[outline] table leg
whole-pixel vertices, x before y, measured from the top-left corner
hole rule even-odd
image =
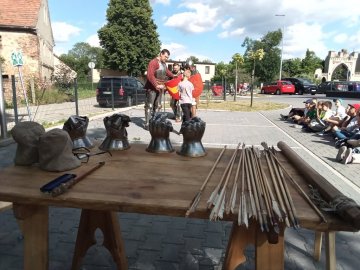
[[[331,232],[325,232],[326,253],[326,269],[329,270],[336,270],[336,261],[335,242],[335,237],[336,233],[333,231],[329,231]]]
[[[237,221],[234,221],[232,227],[230,235],[224,262],[224,270],[234,270],[239,265],[245,262],[246,258],[244,254],[245,248],[246,250],[247,245],[254,243],[255,233],[255,229],[254,231],[255,224],[250,224],[249,229],[244,226],[238,226]]]
[[[117,212],[92,210],[83,209],[81,215],[74,255],[72,266],[72,270],[76,270],[80,268],[81,262],[89,247],[96,243],[95,236],[95,232],[97,228],[102,230],[104,238],[103,244],[110,252],[119,269],[125,270],[128,269],[124,245],[121,237],[120,224],[118,223]]]
[[[22,225],[22,231],[24,238],[24,270],[44,270],[48,269],[48,245],[49,241],[48,230],[48,206],[42,206],[28,205],[18,204],[14,203],[13,208],[15,216]]]
[[[316,261],[320,261],[321,256],[322,242],[323,232],[317,231],[315,231],[314,248],[314,252],[313,256]]]
[[[255,253],[256,269],[263,270],[279,270],[284,269],[284,226],[280,226],[280,231],[278,236],[278,240],[277,244],[270,244],[268,241],[267,234],[262,232],[258,225],[257,227]]]

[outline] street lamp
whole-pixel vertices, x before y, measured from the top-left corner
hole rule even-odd
[[[281,54],[280,65],[279,76],[279,80],[281,80],[282,74],[282,70],[283,54],[283,44],[284,38],[285,26],[283,25],[282,37],[281,48]],[[281,17],[285,17],[285,14],[277,14],[274,16]]]

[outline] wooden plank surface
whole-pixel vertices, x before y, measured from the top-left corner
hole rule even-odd
[[[175,153],[161,154],[149,153],[145,151],[147,145],[139,144],[133,144],[130,149],[123,151],[112,151],[113,156],[105,155],[91,156],[89,163],[69,172],[79,174],[87,170],[100,161],[106,161],[105,165],[87,177],[63,195],[54,198],[49,195],[40,192],[40,187],[65,172],[58,173],[42,171],[35,166],[30,167],[12,166],[1,171],[0,186],[0,200],[26,204],[49,205],[88,209],[130,212],[176,216],[184,216],[193,198],[199,190],[222,148],[207,148],[207,156],[199,158],[189,158],[181,156]],[[330,229],[335,230],[353,230],[349,226],[336,219],[329,217],[330,223],[321,225],[321,219],[289,182],[288,185],[294,201],[300,223],[306,227],[326,231]],[[206,207],[206,203],[212,191],[219,181],[224,170],[227,165],[234,150],[228,149],[219,163],[203,193],[196,211],[190,216],[204,218],[209,218],[209,212]],[[307,190],[307,186],[299,172],[287,162],[280,152],[278,157],[295,180]],[[235,214],[223,217],[227,220],[237,220]],[[263,166],[266,172],[266,161],[263,159]]]

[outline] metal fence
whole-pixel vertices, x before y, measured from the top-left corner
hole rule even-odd
[[[96,98],[97,84],[87,83],[78,83],[75,81],[69,84],[64,84],[56,90],[62,92],[67,96],[66,102],[46,104],[40,104],[43,94],[48,89],[43,88],[36,100],[30,90],[29,93],[29,106],[23,103],[24,97],[17,94],[16,88],[20,86],[17,78],[13,77],[11,82],[13,95],[11,108],[5,108],[5,102],[3,96],[2,81],[0,81],[0,91],[2,95],[2,100],[0,96],[0,102],[3,106],[0,111],[1,115],[1,137],[4,138],[8,137],[8,132],[16,123],[24,121],[34,121],[46,126],[63,123],[72,115],[83,115],[92,116],[97,114],[108,113],[122,107],[142,105],[145,99],[145,93],[137,93],[131,103],[117,106],[113,102],[109,102],[106,107],[99,105]],[[206,83],[200,99],[208,101],[234,100],[234,96],[228,93],[217,95],[212,90],[210,84]],[[166,93],[162,98],[162,105],[164,110],[170,108],[170,96]],[[115,88],[110,91],[119,91]],[[143,98],[137,98],[143,95]]]

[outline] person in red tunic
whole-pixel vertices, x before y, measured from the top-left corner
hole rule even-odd
[[[169,50],[163,49],[158,56],[150,61],[148,65],[147,72],[147,80],[145,86],[146,91],[145,110],[145,123],[144,128],[148,130],[149,122],[150,118],[155,114],[155,112],[161,108],[161,98],[162,94],[165,89],[164,83],[169,78],[173,78],[174,76],[171,71],[167,68],[166,61],[169,58],[170,54]]]

